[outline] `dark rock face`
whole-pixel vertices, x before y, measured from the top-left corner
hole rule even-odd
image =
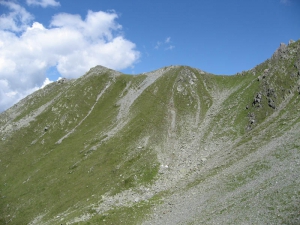
[[[255,123],[256,123],[255,115],[254,112],[250,112],[252,113],[248,113],[249,123],[247,127],[246,128],[247,131],[250,131]]]
[[[268,100],[268,104],[271,108],[275,109],[276,107],[275,108],[275,103],[273,99],[269,98]]]
[[[280,43],[280,47],[276,50],[273,56],[274,57],[278,59],[284,59],[286,56],[287,49],[287,45],[284,43]]]
[[[67,78],[63,78],[57,81],[59,83],[57,84],[62,84],[66,82],[67,80]]]
[[[262,98],[262,94],[261,93],[257,93],[256,97],[254,98],[253,103],[252,105],[255,106],[260,107],[260,105]]]

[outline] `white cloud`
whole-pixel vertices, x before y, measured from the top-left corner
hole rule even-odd
[[[29,5],[35,5],[40,6],[44,8],[48,7],[49,6],[60,6],[60,3],[54,0],[26,0],[26,3]]]
[[[54,81],[52,81],[48,78],[47,77],[40,88],[41,89],[48,85],[49,84],[53,82]]]
[[[82,19],[79,15],[65,14],[58,14],[52,18],[51,24],[48,28],[37,22],[33,22],[33,16],[28,13],[25,9],[18,5],[0,1],[0,3],[8,7],[11,12],[7,15],[1,16],[1,19],[6,18],[14,22],[14,18],[20,18],[10,14],[17,12],[24,17],[16,23],[11,23],[12,26],[0,27],[0,112],[16,102],[49,81],[46,77],[46,71],[50,68],[55,66],[62,77],[71,78],[76,78],[82,75],[92,67],[98,65],[102,65],[114,69],[119,70],[131,67],[136,63],[139,58],[140,53],[135,48],[135,44],[126,39],[120,34],[122,26],[115,21],[118,17],[115,12],[97,12],[89,11],[85,19]]]
[[[167,37],[164,41],[157,41],[157,42],[154,48],[158,50],[161,46],[164,50],[171,50],[175,48],[175,47],[174,45],[170,45],[171,42],[171,37]],[[169,45],[168,47],[165,46]]]
[[[164,49],[167,50],[171,50],[175,48],[175,46],[171,45],[166,48]]]
[[[17,4],[13,2],[6,1],[0,0],[0,7],[7,7],[10,11],[10,12],[6,14],[2,14],[0,17],[0,30],[7,30],[15,32],[19,32],[24,31],[29,24],[33,19],[34,17],[24,9],[24,8]]]
[[[158,49],[159,49],[159,48],[162,43],[158,41],[156,44],[157,45],[153,48]]]
[[[280,0],[280,3],[287,5],[291,3],[291,1],[289,0]]]
[[[0,112],[1,112],[5,109],[11,107],[12,105],[13,104],[25,97],[29,94],[39,89],[37,87],[31,88],[30,88],[21,92],[12,90],[12,89],[10,86],[8,81],[6,80],[0,79]]]

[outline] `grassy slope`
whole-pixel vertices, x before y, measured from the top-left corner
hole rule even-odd
[[[132,149],[144,126],[138,126],[137,122],[132,122],[116,136],[102,144],[95,152],[90,148],[103,139],[108,127],[113,126],[118,109],[116,103],[121,92],[125,87],[127,82],[131,80],[133,84],[141,78],[123,75],[119,76],[99,101],[92,112],[76,130],[60,144],[55,144],[66,132],[71,130],[87,113],[95,101],[95,98],[111,78],[103,73],[101,76],[95,76],[90,79],[79,79],[68,88],[55,103],[33,121],[29,126],[18,131],[1,143],[1,169],[2,173],[1,180],[1,218],[2,222],[13,220],[15,224],[27,223],[39,214],[47,213],[46,220],[70,208],[87,205],[86,200],[94,195],[97,201],[105,193],[109,191],[115,193],[133,186],[138,182],[149,182],[157,172],[155,161],[155,155],[145,150],[129,159],[127,156]],[[31,107],[36,108],[48,101],[47,98]],[[140,176],[136,182],[133,178],[136,173]],[[49,130],[45,132],[45,126],[49,126]],[[134,172],[138,169],[138,173]]]
[[[197,118],[197,105],[200,101],[199,124],[203,124],[212,105],[220,98],[220,102],[202,136],[202,141],[217,142],[221,139],[234,144],[232,150],[236,157],[224,160],[224,164],[217,169],[219,171],[228,167],[259,148],[250,140],[270,128],[260,143],[268,143],[272,136],[282,134],[298,121],[295,111],[298,107],[297,76],[289,76],[298,72],[294,65],[299,58],[299,41],[289,46],[291,52],[287,58],[281,59],[274,57],[250,71],[230,77],[205,74],[188,67],[176,67],[165,74],[143,92],[132,105],[126,126],[108,138],[109,131],[118,125],[117,117],[119,108],[118,104],[121,94],[126,95],[126,86],[137,89],[146,76],[134,76],[122,75],[114,77],[108,69],[100,75],[86,75],[79,79],[62,84],[53,84],[39,91],[25,101],[14,121],[16,122],[56,97],[55,101],[28,126],[15,131],[12,135],[2,134],[1,138],[5,138],[0,143],[0,198],[0,224],[27,224],[39,215],[44,215],[40,222],[46,222],[65,212],[63,223],[85,213],[96,215],[86,224],[111,224],[140,222],[145,214],[151,209],[151,205],[157,203],[158,195],[146,202],[139,202],[130,207],[116,207],[103,214],[98,215],[89,205],[100,202],[104,194],[113,195],[127,189],[133,188],[143,184],[152,184],[157,177],[159,165],[156,149],[162,148],[168,134],[170,119],[168,111],[176,110],[176,121],[180,124],[192,124],[186,118]],[[270,170],[270,165],[258,163],[248,168],[246,173],[242,172],[236,175],[234,182],[226,182],[225,189],[230,192],[246,184],[262,172]],[[268,106],[268,89],[273,89],[276,97],[271,96],[277,105],[275,110]],[[261,107],[252,106],[253,99],[259,91],[263,95]],[[88,117],[84,119],[96,101],[97,96],[110,82],[112,83],[103,94]],[[204,173],[198,182],[191,184],[192,186],[216,174],[216,170],[211,170]],[[58,140],[74,128],[81,121],[81,125],[60,144],[55,144]],[[193,85],[188,84],[190,77],[183,75],[192,70],[197,79]],[[289,104],[280,111],[280,105],[293,93]],[[176,135],[181,136],[186,130],[183,126],[176,127]],[[245,146],[249,142],[252,146],[252,151],[241,150],[239,146]],[[262,77],[265,69],[269,69],[268,76],[258,82],[257,77]],[[249,117],[252,112],[255,116],[255,124],[250,124]],[[279,148],[275,157],[286,157]],[[3,117],[7,121],[8,115],[2,114],[1,126],[5,125]],[[176,91],[179,86],[185,90],[186,94]],[[300,149],[293,144],[289,149]],[[278,111],[278,116],[269,117]],[[245,128],[250,125],[250,131]],[[43,130],[48,125],[48,131]]]
[[[231,122],[233,129],[244,128],[249,124],[248,118],[249,113],[254,113],[256,121],[249,131],[241,129],[240,133],[232,135],[237,140],[230,150],[218,156],[224,160],[215,170],[210,170],[205,179],[216,176],[220,180],[216,190],[224,196],[232,195],[225,204],[216,198],[212,214],[209,206],[199,214],[199,218],[191,220],[191,224],[211,224],[219,222],[226,224],[245,222],[250,223],[265,223],[296,224],[299,218],[297,202],[299,201],[299,193],[298,189],[299,179],[295,177],[295,172],[299,166],[299,153],[300,149],[297,143],[299,118],[299,102],[298,83],[299,77],[291,75],[298,73],[299,69],[294,68],[295,61],[300,59],[299,42],[289,46],[290,53],[285,54],[285,58],[278,62],[278,58],[274,57],[251,71],[244,73],[244,75],[253,77],[252,72],[256,71],[255,80],[247,88],[243,88],[230,96],[224,103],[224,108],[235,99],[241,99],[234,112],[239,114],[235,120],[229,120],[226,110],[222,111],[227,119],[222,124],[222,115],[215,119],[216,123],[221,122],[221,127]],[[267,90],[271,88],[275,90],[276,109],[272,109],[268,104]],[[258,92],[262,93],[262,101],[260,107],[252,106],[253,99]],[[262,76],[267,68],[269,69],[268,75],[262,80],[258,81],[257,77]],[[199,181],[203,186],[205,181],[202,177]],[[221,132],[220,138],[229,135]],[[217,176],[217,173],[224,173],[223,177]],[[237,171],[230,171],[235,167],[240,169]],[[292,49],[297,49],[298,53],[294,53]],[[243,162],[242,168],[237,166]],[[244,189],[251,184],[251,188]],[[230,105],[231,110],[234,104]],[[247,104],[249,108],[245,109]]]

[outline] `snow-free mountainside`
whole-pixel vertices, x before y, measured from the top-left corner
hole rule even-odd
[[[48,224],[252,224],[300,224],[300,41],[291,42],[287,45],[281,44],[272,57],[254,68],[231,76],[215,75],[187,66],[170,66],[139,75],[127,75],[97,65],[77,80],[64,79],[50,84],[27,97],[0,115],[0,224]]]

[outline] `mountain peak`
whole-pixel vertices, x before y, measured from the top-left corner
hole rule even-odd
[[[257,224],[298,224],[299,215],[300,127],[300,100],[300,40],[286,45],[281,45],[271,58],[252,69],[232,76],[217,76],[189,66],[167,66],[154,71],[132,76],[101,66],[92,67],[82,78],[53,83],[27,97],[0,115],[0,224],[134,224],[226,224],[251,222]]]

